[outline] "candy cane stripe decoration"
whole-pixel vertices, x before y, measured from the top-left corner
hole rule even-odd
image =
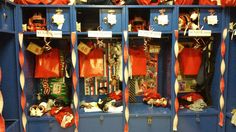
[[[179,66],[178,57],[179,50],[178,41],[178,30],[175,30],[175,37],[176,41],[174,45],[175,62],[174,70],[175,74],[175,83],[174,87],[175,93],[175,105],[174,103],[175,111],[175,115],[173,121],[173,131],[177,131],[178,127],[178,119],[179,103],[178,98],[177,98],[179,90],[179,83],[177,79],[177,78],[179,71],[178,64]]]
[[[219,119],[219,126],[223,127],[224,123],[224,116],[223,112],[224,106],[224,91],[225,87],[224,74],[226,69],[225,62],[225,55],[226,49],[225,40],[227,36],[227,29],[226,27],[223,31],[222,37],[221,48],[221,58],[222,56],[220,71],[221,75],[220,84],[220,95],[221,93],[219,101],[220,108]]]

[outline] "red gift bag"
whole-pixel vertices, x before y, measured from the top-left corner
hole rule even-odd
[[[18,4],[27,4],[25,5],[30,4],[40,4],[41,3],[46,5],[47,4],[53,4],[51,5],[56,4],[60,5],[63,4],[64,5],[69,3],[69,0],[15,0],[14,2]]]
[[[236,6],[236,0],[221,0],[221,3],[223,7],[226,6],[233,7],[231,6]]]
[[[195,0],[176,0],[175,3],[175,5],[192,5],[194,1]]]
[[[145,77],[147,69],[146,58],[145,53],[143,48],[139,48],[135,49],[130,48],[129,50],[131,63],[132,65],[132,75],[144,75]]]
[[[103,50],[100,48],[97,48],[93,49],[88,55],[82,54],[84,53],[79,52],[80,71],[80,77],[91,77],[104,76],[104,71],[103,66],[104,68]]]
[[[180,65],[181,71],[182,71],[184,75],[197,75],[199,71],[201,65],[202,59],[202,54],[200,49],[186,48],[184,48],[179,55],[180,57]]]
[[[136,0],[139,5],[149,5],[151,2],[151,0]]]
[[[64,64],[60,62],[60,53],[59,49],[53,48],[55,49],[52,49],[48,52],[46,52],[41,55],[36,56],[36,60],[35,73],[35,78],[55,78],[63,76],[61,72],[61,68],[65,67],[61,65]],[[62,61],[64,61],[63,59]]]
[[[217,0],[199,0],[199,5],[217,5]]]

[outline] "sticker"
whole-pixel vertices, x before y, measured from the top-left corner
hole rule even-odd
[[[64,23],[65,19],[63,14],[61,14],[62,12],[62,10],[58,9],[57,11],[56,9],[56,14],[53,15],[52,18],[53,21],[52,22],[57,24],[59,30],[61,30]]]
[[[158,24],[164,26],[164,25],[168,25],[169,21],[168,19],[168,15],[159,15],[158,18]]]
[[[189,30],[188,35],[189,36],[196,36],[207,37],[211,36],[211,30]]]
[[[218,17],[215,15],[210,15],[212,16],[207,16],[207,23],[210,25],[214,25],[218,24]]]
[[[116,15],[114,14],[109,14],[107,15],[108,21],[108,22],[111,26],[116,24],[117,20],[116,19]]]
[[[61,83],[54,83],[53,86],[52,90],[52,94],[61,94],[62,88],[61,84],[62,85]]]
[[[101,38],[112,38],[112,31],[88,31],[88,37],[92,37]]]
[[[84,54],[87,55],[90,53],[91,49],[91,48],[84,43],[82,42],[80,42],[78,46],[78,50]]]
[[[144,37],[157,38],[161,38],[161,34],[163,33],[155,31],[143,30],[138,30],[138,36]]]
[[[160,46],[154,45],[150,45],[149,50],[150,53],[157,53],[157,55],[160,51]]]
[[[43,48],[32,42],[31,41],[27,48],[27,50],[36,55],[41,55],[43,52]]]

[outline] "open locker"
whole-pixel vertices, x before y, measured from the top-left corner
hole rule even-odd
[[[2,39],[0,43],[0,76],[0,80],[1,102],[1,112],[1,129],[5,129],[6,132],[14,131],[19,132],[20,132],[20,120],[19,111],[20,107],[19,102],[19,92],[17,88],[17,76],[15,76],[17,72],[16,53],[16,41],[14,41],[18,38],[15,36],[15,28],[14,24],[15,18],[15,11],[16,5],[12,4],[14,3],[8,2],[0,1],[0,11],[1,15],[0,20],[0,35]]]
[[[178,52],[176,49],[174,52],[176,58],[176,51],[178,55],[176,59],[175,68],[176,73],[175,74],[176,79],[178,82],[178,89],[177,96],[175,93],[175,97],[178,98],[178,107],[176,107],[177,102],[175,100],[175,110],[178,109],[179,122],[178,123],[178,130],[185,132],[190,131],[204,131],[204,132],[209,130],[218,131],[218,124],[221,125],[224,119],[222,118],[218,118],[223,111],[220,107],[221,103],[220,97],[223,94],[221,81],[224,80],[225,63],[224,56],[226,52],[224,43],[222,44],[224,40],[222,36],[223,36],[223,26],[222,15],[223,11],[221,8],[213,7],[201,7],[195,6],[189,7],[183,6],[185,7],[179,7],[179,20],[178,27],[179,31],[177,39],[178,39]],[[209,32],[208,35],[204,34],[203,36],[204,32]],[[175,92],[177,91],[175,85]],[[199,34],[195,32],[200,32]]]

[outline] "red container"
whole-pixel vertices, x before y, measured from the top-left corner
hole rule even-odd
[[[180,68],[183,74],[186,75],[197,75],[199,71],[202,61],[202,53],[200,49],[186,48],[185,47],[179,55],[180,59]]]

